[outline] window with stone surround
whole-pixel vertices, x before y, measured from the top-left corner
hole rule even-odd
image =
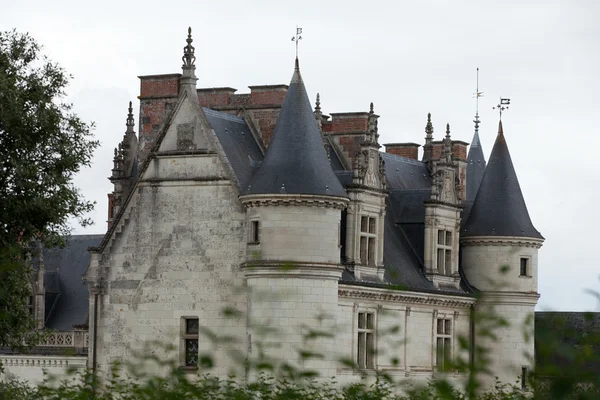
[[[377,232],[377,222],[376,217],[362,215],[360,221],[360,262],[364,265],[376,265]]]
[[[452,275],[452,240],[453,232],[446,230],[438,230],[437,247],[437,263],[438,273],[446,275]]]
[[[250,222],[249,243],[259,243],[260,241],[260,224],[259,220],[252,220]]]
[[[182,351],[182,366],[189,367],[198,367],[199,341],[199,319],[194,317],[184,317],[182,320],[182,335],[181,339]]]
[[[451,359],[452,349],[452,323],[452,319],[448,318],[437,318],[435,335],[436,345],[436,366],[438,370],[445,370],[449,367],[449,363]]]
[[[520,259],[520,276],[530,276],[529,259],[530,258],[522,257]]]
[[[375,355],[375,313],[371,312],[358,312],[357,329],[357,353],[356,362],[359,369],[373,369],[375,365],[374,359]]]

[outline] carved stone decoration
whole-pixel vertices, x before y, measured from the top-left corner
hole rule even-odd
[[[176,126],[177,134],[177,150],[196,150],[196,145],[194,141],[194,135],[195,121],[192,122],[179,124]]]

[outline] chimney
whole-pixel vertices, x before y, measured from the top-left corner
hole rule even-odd
[[[386,153],[394,154],[403,157],[418,160],[418,152],[420,145],[416,143],[390,143],[388,144],[384,144]]]

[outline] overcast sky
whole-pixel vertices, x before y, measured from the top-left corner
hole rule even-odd
[[[320,91],[323,112],[368,111],[369,102],[374,101],[382,142],[423,142],[426,114],[431,111],[436,139],[442,137],[446,121],[451,124],[452,138],[470,142],[473,134],[474,99],[476,68],[480,68],[480,91],[481,140],[487,160],[497,132],[498,114],[492,108],[501,96],[512,98],[511,106],[503,118],[504,132],[534,226],[547,238],[539,253],[540,310],[599,310],[598,301],[584,290],[600,290],[600,219],[598,209],[600,197],[600,77],[600,2],[596,0],[544,1],[303,1],[298,2],[247,0],[176,2],[153,1],[16,1],[0,0],[0,31],[13,28],[33,35],[44,47],[44,52],[74,76],[68,95],[82,119],[96,122],[95,134],[102,143],[91,168],[82,172],[76,182],[86,197],[98,203],[91,216],[97,223],[88,229],[76,228],[76,233],[105,233],[107,208],[106,194],[112,190],[109,180],[113,150],[124,134],[128,100],[133,100],[137,123],[138,113],[139,75],[179,73],[188,25],[192,26],[197,59],[198,87],[233,87],[243,94],[249,85],[288,84],[293,71],[294,45],[290,40],[297,24],[303,28],[300,55],[301,70],[312,99]]]

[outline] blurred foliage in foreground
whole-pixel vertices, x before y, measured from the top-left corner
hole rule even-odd
[[[181,368],[176,360],[167,361],[152,354],[148,347],[138,352],[133,360],[121,365],[115,363],[110,374],[101,385],[91,371],[82,375],[73,370],[68,377],[59,381],[49,376],[45,383],[34,388],[21,381],[0,382],[0,398],[16,400],[35,399],[61,400],[90,399],[100,400],[159,399],[240,399],[278,400],[283,399],[322,400],[357,400],[361,399],[412,400],[457,400],[594,399],[600,399],[600,376],[589,368],[599,361],[600,330],[594,325],[599,319],[597,313],[578,313],[585,323],[577,332],[567,332],[569,336],[579,338],[576,343],[565,342],[565,329],[560,326],[568,325],[568,321],[560,318],[560,313],[553,313],[550,323],[539,327],[543,332],[543,341],[536,343],[536,349],[547,361],[528,377],[525,386],[516,379],[514,384],[496,384],[495,388],[485,391],[480,388],[477,381],[485,373],[485,368],[477,363],[471,364],[458,360],[448,367],[469,377],[461,385],[453,386],[442,377],[420,386],[382,374],[363,375],[362,383],[341,385],[333,379],[315,379],[304,371],[288,365],[276,367],[274,360],[262,359],[255,363],[247,362],[246,367],[254,372],[254,378],[249,378],[246,384],[235,378],[221,379],[209,374],[214,364],[209,355],[202,355],[199,370],[190,372]],[[141,370],[151,364],[167,372],[159,375],[146,373]]]

